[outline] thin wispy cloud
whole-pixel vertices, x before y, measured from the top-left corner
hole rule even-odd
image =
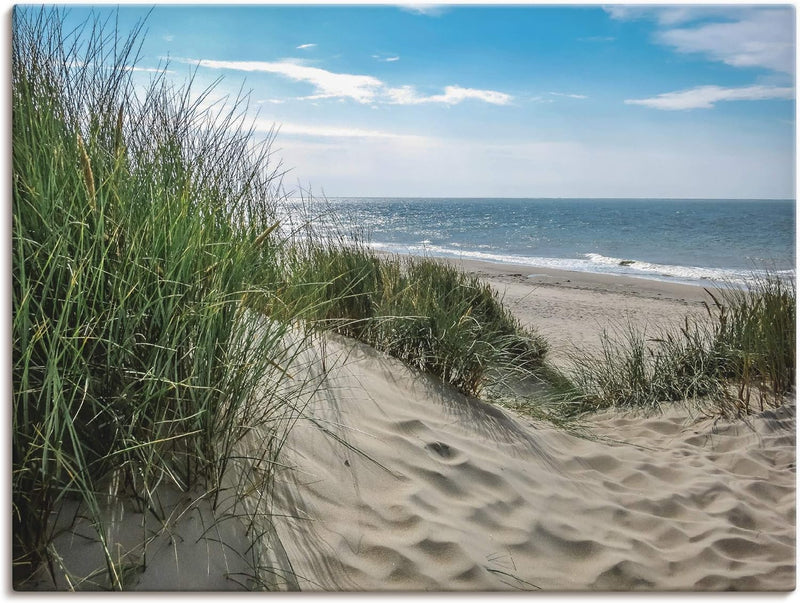
[[[550,95],[563,97],[575,99],[587,99],[588,97],[587,95],[579,94],[564,93],[556,92],[549,92]]]
[[[372,57],[374,59],[383,62],[395,62],[400,60],[400,57],[395,55],[396,56],[384,56],[376,54],[373,54]]]
[[[307,44],[303,44],[296,46],[296,49],[308,49],[316,47],[318,45],[315,43],[305,43]]]
[[[506,105],[511,103],[513,96],[497,91],[466,88],[458,86],[446,86],[443,94],[426,96],[420,95],[411,85],[397,88],[390,88],[388,92],[389,102],[393,104],[412,105],[430,103],[438,103],[450,105],[454,105],[469,99],[477,100],[496,105]]]
[[[164,67],[153,68],[136,66],[124,66],[123,70],[138,73],[158,73],[173,74],[174,72]]]
[[[786,73],[795,73],[794,15],[791,9],[775,8],[756,10],[736,22],[702,24],[698,26],[666,30],[657,34],[657,40],[681,53],[698,53],[736,67],[760,67]]]
[[[310,83],[316,89],[316,93],[306,98],[312,99],[333,98],[349,98],[359,103],[370,103],[374,102],[379,92],[384,86],[383,82],[371,76],[340,73],[331,72],[320,68],[307,66],[287,61],[272,62],[264,61],[230,61],[185,59],[181,58],[172,60],[214,69],[224,69],[248,72],[270,73],[279,75],[295,81]]]
[[[666,27],[704,19],[730,20],[745,12],[748,8],[729,5],[722,6],[707,5],[703,6],[685,5],[672,6],[640,5],[619,5],[615,6],[602,7],[612,19],[626,21],[648,19]]]
[[[419,142],[427,140],[426,137],[410,134],[397,133],[389,131],[341,126],[306,124],[289,122],[277,123],[268,120],[258,119],[253,124],[254,130],[264,132],[270,132],[277,129],[281,135],[300,137],[321,138],[338,138],[385,139],[398,141]]]
[[[657,109],[666,110],[708,109],[714,107],[716,102],[729,101],[751,101],[781,99],[790,100],[794,98],[794,88],[790,87],[764,86],[754,86],[735,88],[727,88],[711,85],[713,86],[702,86],[686,90],[661,94],[653,98],[624,100],[626,104],[639,105]]]
[[[165,66],[159,67],[146,67],[135,65],[122,65],[122,70],[135,73],[152,73],[173,74],[176,73]],[[93,62],[87,62],[75,60],[72,60],[67,63],[67,67],[71,69],[81,69],[85,67],[93,67],[97,64]]]
[[[362,104],[384,103],[413,105],[427,103],[438,103],[452,105],[468,100],[476,100],[497,105],[507,105],[513,100],[512,96],[499,91],[468,88],[455,85],[445,86],[443,94],[425,96],[419,94],[413,86],[390,87],[374,76],[331,72],[320,68],[303,65],[290,61],[226,61],[202,59],[175,58],[174,61],[193,64],[207,68],[278,74],[292,80],[311,84],[315,89],[315,94],[299,98],[303,100],[315,100],[332,98],[350,99]]]

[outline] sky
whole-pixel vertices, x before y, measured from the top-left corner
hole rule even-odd
[[[791,6],[632,6],[498,6],[162,5],[153,7],[121,6],[116,17],[123,30],[146,16],[146,33],[134,76],[143,82],[159,69],[181,84],[193,73],[196,92],[216,82],[212,98],[249,91],[251,117],[258,137],[279,126],[273,150],[288,171],[283,181],[289,192],[310,191],[316,196],[795,198],[795,9]],[[117,8],[70,6],[67,22],[78,24],[94,13],[112,14]]]

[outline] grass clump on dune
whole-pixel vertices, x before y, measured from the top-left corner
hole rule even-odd
[[[359,242],[342,240],[322,244],[310,239],[294,248],[295,257],[284,264],[290,268],[279,297],[295,316],[302,314],[294,309],[299,305],[305,310],[303,316],[310,324],[358,339],[420,370],[432,373],[465,394],[475,396],[510,372],[522,373],[537,369],[542,363],[547,347],[543,338],[522,328],[488,284],[445,263],[428,258],[379,256]]]
[[[80,500],[106,550],[107,587],[123,588],[122,572],[105,543],[103,504],[111,484],[147,508],[155,487],[167,481],[182,489],[199,482],[216,489],[233,445],[248,425],[268,423],[280,409],[257,385],[284,360],[281,324],[258,328],[245,318],[243,296],[266,289],[275,260],[271,244],[259,238],[274,220],[271,206],[277,179],[268,159],[268,146],[254,152],[250,134],[242,125],[243,106],[218,114],[200,110],[205,96],[172,87],[157,75],[145,90],[135,90],[131,67],[135,64],[138,30],[124,40],[97,21],[82,32],[65,33],[59,11],[16,7],[13,16],[12,77],[13,120],[12,345],[13,376],[12,475],[14,586],[18,586],[44,560],[54,569],[50,516],[64,500]]]
[[[783,280],[772,274],[752,278],[745,288],[733,287],[721,288],[715,293],[708,291],[712,304],[707,304],[708,321],[686,321],[681,328],[651,338],[630,329],[615,337],[605,333],[602,340],[602,353],[598,356],[578,355],[570,376],[573,388],[571,411],[593,410],[615,406],[656,408],[660,403],[686,400],[711,401],[725,415],[742,417],[754,411],[763,411],[767,405],[781,402],[794,388],[796,353],[795,333],[796,317],[796,298],[794,281]]]
[[[724,359],[720,370],[725,378],[731,379],[739,386],[738,399],[746,410],[750,408],[751,396],[759,398],[759,407],[763,410],[764,397],[781,397],[793,389],[796,377],[796,292],[794,280],[789,281],[781,280],[776,276],[768,275],[754,279],[747,289],[732,288],[721,290],[716,297],[712,296],[716,312],[713,334],[714,348],[717,355]]]

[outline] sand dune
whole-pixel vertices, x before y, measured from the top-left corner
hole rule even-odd
[[[795,584],[795,428],[794,405],[755,416],[749,424],[697,420],[684,408],[649,417],[609,413],[596,418],[590,438],[576,437],[460,395],[363,345],[333,339],[325,345],[328,361],[337,356],[340,364],[329,370],[306,411],[317,420],[300,422],[290,435],[284,459],[292,468],[280,474],[277,505],[278,531],[302,590],[343,590],[654,589],[793,589]]]
[[[795,588],[795,402],[741,423],[702,418],[691,407],[669,406],[661,414],[646,416],[615,411],[593,416],[581,437],[460,395],[437,380],[361,344],[330,335],[318,337],[290,368],[295,380],[282,382],[288,389],[305,382],[305,392],[287,391],[301,415],[287,439],[276,478],[275,499],[270,505],[251,460],[259,457],[271,432],[251,431],[241,442],[229,470],[222,506],[212,509],[208,496],[164,492],[165,524],[150,521],[146,570],[141,567],[142,514],[123,500],[109,507],[116,514],[107,538],[112,550],[136,570],[124,583],[140,590],[211,590],[263,586],[252,581],[254,563],[261,566],[261,579],[278,588],[310,590],[789,590]],[[554,272],[538,280],[517,276],[506,267],[472,265],[506,296],[520,319],[549,332],[557,362],[565,362],[573,345],[590,349],[601,330],[627,318],[641,327],[680,321],[687,312],[701,312],[702,289]],[[85,576],[105,567],[90,526],[79,521],[53,543],[73,576]],[[54,587],[43,576],[37,588]]]

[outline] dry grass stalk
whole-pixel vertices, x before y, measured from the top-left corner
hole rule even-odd
[[[80,155],[80,159],[83,171],[85,185],[87,190],[89,203],[92,211],[96,211],[97,207],[95,198],[96,194],[93,173],[90,160],[80,133],[78,133],[77,138],[78,147]]]

